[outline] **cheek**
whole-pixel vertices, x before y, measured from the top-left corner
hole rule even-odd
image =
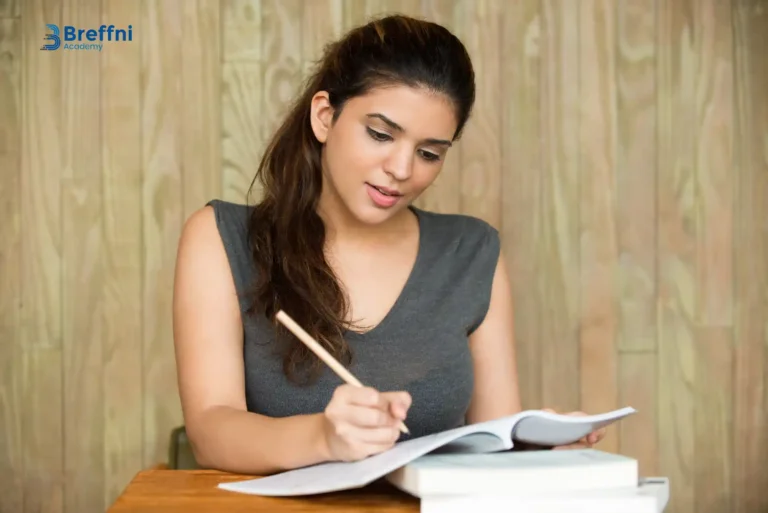
[[[440,172],[442,166],[431,164],[417,164],[413,174],[410,180],[410,186],[415,190],[421,192],[430,186],[437,178]]]
[[[327,158],[328,172],[336,183],[340,185],[344,183],[366,181],[372,169],[375,169],[383,157],[381,147],[377,147],[358,134],[347,132],[338,134],[327,146]]]

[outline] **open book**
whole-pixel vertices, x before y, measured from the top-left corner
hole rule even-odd
[[[495,420],[465,426],[397,443],[389,450],[355,462],[330,462],[305,467],[257,479],[219,484],[219,488],[242,493],[266,496],[292,496],[318,494],[363,487],[425,454],[442,452],[479,453],[491,453],[512,449],[516,441],[551,447],[574,443],[594,431],[636,412],[635,408],[627,407],[612,412],[588,416],[571,416],[536,410],[529,410]]]

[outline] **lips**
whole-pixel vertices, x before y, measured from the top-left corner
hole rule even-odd
[[[402,193],[394,189],[389,188],[368,183],[368,185],[369,185],[385,195],[394,197],[398,197],[403,195]]]
[[[366,190],[369,197],[375,206],[379,208],[390,208],[396,205],[403,196],[401,192],[389,188],[378,186],[368,183],[366,183]]]

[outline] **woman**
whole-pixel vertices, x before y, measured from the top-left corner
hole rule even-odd
[[[520,412],[513,338],[513,313],[509,284],[496,230],[482,220],[464,215],[431,213],[411,205],[436,179],[451,148],[467,122],[476,94],[470,57],[459,39],[437,24],[396,16],[373,21],[328,46],[320,64],[267,148],[257,174],[264,191],[263,201],[253,207],[214,200],[191,216],[185,224],[178,251],[174,298],[174,331],[179,383],[186,428],[197,460],[203,466],[244,473],[264,475],[326,461],[359,459],[389,449],[397,441]],[[294,337],[273,320],[275,312],[284,310],[368,386],[361,389],[346,385]],[[411,434],[400,435],[397,422],[404,421]],[[583,442],[589,445],[602,437],[602,430]]]

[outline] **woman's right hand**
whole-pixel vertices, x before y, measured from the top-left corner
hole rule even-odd
[[[405,420],[408,409],[411,404],[411,396],[406,392],[380,392],[370,387],[360,387],[344,384],[336,388],[332,397],[324,411],[323,434],[330,459],[336,461],[356,461],[384,451],[392,447],[399,437],[399,422]]]

